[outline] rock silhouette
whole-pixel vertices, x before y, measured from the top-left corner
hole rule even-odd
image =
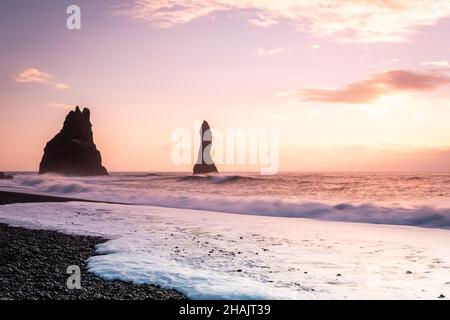
[[[219,173],[213,161],[210,153],[212,141],[212,134],[209,125],[207,121],[203,121],[200,131],[201,140],[201,144],[199,150],[198,158],[196,163],[193,169],[193,174],[198,174]]]
[[[11,175],[5,174],[4,172],[0,172],[0,180],[3,180],[1,179],[5,180],[9,179],[13,179],[13,176]]]
[[[84,108],[82,112],[77,105],[75,111],[70,111],[66,118],[62,129],[55,137],[48,142],[44,150],[44,154],[40,164],[39,174],[52,173],[57,173],[72,176],[85,176],[108,175],[107,170],[102,165],[102,158],[94,143],[93,138],[92,126],[90,120],[90,109]]]

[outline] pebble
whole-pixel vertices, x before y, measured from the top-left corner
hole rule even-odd
[[[72,300],[76,299],[89,300],[95,299],[130,300],[137,300],[150,299],[154,300],[185,299],[183,295],[175,290],[167,290],[155,285],[136,285],[128,282],[116,280],[111,281],[103,279],[91,273],[87,272],[86,261],[89,257],[96,255],[95,246],[107,240],[100,237],[94,237],[67,235],[59,232],[43,230],[30,230],[22,228],[10,227],[4,224],[0,224],[0,300],[8,299],[21,300],[39,299],[50,300]],[[67,277],[66,270],[69,265],[79,265],[81,269],[82,290],[67,290],[66,281]]]

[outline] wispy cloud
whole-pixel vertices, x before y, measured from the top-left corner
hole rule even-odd
[[[271,16],[259,13],[260,14],[257,14],[255,18],[250,19],[249,22],[250,24],[255,26],[264,28],[268,28],[279,23],[277,19],[276,18],[272,18]]]
[[[59,108],[64,109],[65,109],[69,110],[73,108],[73,106],[68,104],[62,103],[48,103],[47,105],[51,107]]]
[[[285,121],[289,120],[289,116],[288,114],[284,112],[279,112],[281,113],[276,113],[272,114],[272,116],[271,117],[276,120],[281,121]]]
[[[301,100],[334,103],[360,104],[374,102],[378,97],[386,96],[401,92],[416,91],[423,91],[435,89],[441,86],[450,85],[450,77],[438,71],[424,72],[423,73],[404,70],[389,70],[382,72],[373,74],[369,78],[355,82],[341,88],[309,88],[301,89],[298,93]]]
[[[272,1],[264,0],[134,0],[132,5],[127,5],[113,12],[122,15],[141,21],[147,22],[156,27],[167,28],[188,22],[223,11],[238,11],[245,14],[252,25],[263,27],[269,27],[279,23],[283,20],[289,21],[299,30],[324,38],[340,42],[359,42],[363,43],[404,41],[413,33],[421,27],[435,24],[440,20],[450,16],[450,1],[446,0],[341,0],[324,0],[310,1],[288,0]]]
[[[57,89],[67,89],[70,87],[64,83],[56,82],[53,77],[49,74],[36,68],[29,68],[24,70],[13,76],[15,81],[18,83],[34,83],[51,86]]]
[[[258,57],[265,57],[272,56],[284,53],[289,53],[290,51],[289,49],[285,48],[278,48],[268,49],[260,48],[256,50],[255,53]]]
[[[426,66],[440,68],[450,68],[450,66],[448,62],[446,61],[440,60],[442,61],[425,61],[421,63],[422,66]]]

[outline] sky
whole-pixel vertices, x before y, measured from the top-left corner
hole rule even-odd
[[[242,129],[276,129],[280,132],[279,145],[280,171],[450,171],[450,2],[446,0],[326,0],[312,1],[290,0],[162,0],[96,1],[6,0],[0,3],[0,171],[37,171],[45,145],[61,128],[65,115],[77,105],[90,108],[95,141],[108,171],[188,171],[192,165],[176,165],[170,157],[175,143],[170,139],[174,131],[183,127],[195,136],[194,122],[206,119],[214,130]],[[66,7],[74,4],[81,8],[81,30],[68,30]],[[259,169],[250,165],[218,165],[220,171],[246,171]]]

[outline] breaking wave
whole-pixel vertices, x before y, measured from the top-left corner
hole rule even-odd
[[[176,208],[192,209],[239,214],[295,218],[305,218],[338,221],[381,224],[403,225],[450,229],[450,209],[427,206],[406,207],[398,206],[387,206],[371,203],[356,204],[343,202],[338,204],[327,203],[326,201],[307,201],[303,199],[280,199],[257,197],[237,197],[219,193],[201,194],[195,192],[178,194],[175,187],[169,190],[140,189],[121,184],[122,180],[126,180],[128,176],[116,177],[69,178],[57,176],[17,175],[14,180],[2,183],[2,187],[9,186],[15,188],[21,187],[23,191],[29,191],[92,200]],[[184,181],[207,181],[213,184],[222,184],[237,181],[247,181],[255,178],[236,175],[218,176],[176,176],[172,178]]]
[[[183,181],[209,182],[215,184],[221,184],[233,182],[242,182],[255,180],[258,178],[253,177],[238,175],[188,175],[190,176],[186,176],[179,178],[179,181]]]

